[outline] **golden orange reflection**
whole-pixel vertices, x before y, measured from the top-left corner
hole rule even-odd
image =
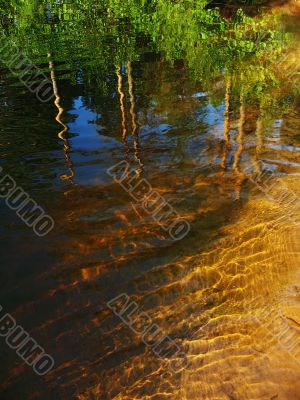
[[[244,149],[244,127],[246,118],[245,109],[244,99],[244,95],[245,94],[241,93],[240,98],[240,115],[238,125],[237,148],[234,155],[233,168],[233,169],[237,175],[236,192],[236,199],[238,200],[240,199],[241,189],[244,179],[244,173],[242,172],[241,171],[239,166],[241,158],[242,153]]]
[[[226,163],[228,150],[230,145],[230,118],[229,114],[230,110],[230,101],[231,83],[231,79],[230,75],[226,76],[225,78],[226,82],[226,86],[225,99],[224,104],[225,102],[224,121],[224,142],[225,142],[222,159],[221,162],[221,166],[224,170],[226,167]]]
[[[80,393],[81,399],[87,399],[94,394],[122,400],[160,398],[195,400],[219,399],[224,400],[231,398],[252,400],[261,398],[270,399],[278,394],[283,399],[294,399],[300,388],[297,377],[300,372],[300,365],[295,357],[300,355],[300,321],[299,294],[300,281],[297,275],[300,258],[299,245],[299,228],[282,219],[280,206],[262,196],[249,201],[241,210],[236,211],[233,221],[220,229],[221,238],[199,250],[199,254],[181,256],[171,263],[165,263],[150,271],[139,274],[131,281],[135,291],[134,299],[140,306],[147,304],[147,312],[158,326],[184,347],[189,361],[189,367],[175,375],[168,367],[168,359],[159,359],[141,343],[139,336],[131,333],[129,328],[115,317],[115,322],[105,334],[113,338],[108,358],[125,351],[125,357],[122,362],[98,374],[98,384]],[[95,281],[104,270],[99,267],[89,270],[88,266],[82,272],[84,280]],[[129,228],[123,232],[122,241],[128,239],[133,225],[129,216],[119,215]],[[103,312],[92,321],[97,326],[101,326],[103,320],[109,319],[109,314]],[[287,182],[294,191],[299,186],[295,179]],[[128,253],[121,268],[134,256]],[[143,234],[140,229],[135,235]]]
[[[118,80],[118,88],[120,107],[121,114],[122,134],[122,138],[125,145],[126,149],[125,159],[128,159],[129,153],[129,148],[127,142],[127,136],[126,117],[125,106],[124,102],[125,96],[123,89],[123,85],[122,70],[120,66],[116,67],[116,72]]]
[[[72,181],[74,174],[74,170],[72,162],[69,154],[70,150],[70,147],[68,139],[66,135],[69,129],[67,125],[63,122],[61,118],[63,114],[64,110],[60,103],[60,98],[57,83],[54,64],[50,57],[52,57],[50,53],[48,53],[49,62],[49,66],[55,99],[54,102],[55,105],[58,110],[58,113],[55,119],[63,128],[58,134],[59,139],[63,140],[64,146],[64,155],[69,173],[70,174],[63,174],[59,177],[63,180],[68,180]]]
[[[139,152],[140,152],[139,144],[138,129],[137,121],[137,117],[135,109],[135,98],[133,90],[133,82],[132,67],[132,63],[129,61],[127,65],[128,77],[128,83],[130,99],[130,112],[132,120],[132,132],[134,143],[134,153],[135,159],[138,163],[139,164],[139,168],[137,169],[138,175],[140,175],[143,169],[143,164],[140,158]]]
[[[263,126],[263,122],[260,116],[259,116],[256,122],[256,129],[255,133],[256,139],[256,148],[254,160],[255,170],[258,175],[262,172],[261,169],[260,156],[263,150],[263,139],[264,135]]]

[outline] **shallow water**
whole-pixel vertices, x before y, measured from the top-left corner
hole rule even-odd
[[[0,371],[1,399],[185,399],[189,400],[262,399],[300,399],[299,225],[300,125],[300,105],[297,76],[285,77],[299,59],[298,35],[294,18],[288,19],[284,26],[289,33],[286,49],[285,69],[270,65],[280,84],[268,90],[264,88],[259,103],[248,96],[247,81],[242,78],[252,66],[250,61],[238,66],[238,70],[204,77],[185,59],[170,61],[161,44],[149,42],[145,37],[119,24],[126,62],[115,63],[116,39],[102,32],[98,38],[87,25],[75,41],[64,31],[72,28],[72,15],[54,22],[61,29],[57,47],[42,38],[45,32],[37,38],[30,30],[32,58],[50,79],[55,96],[50,103],[41,103],[4,66],[0,72],[0,92],[1,114],[0,147],[1,165],[53,218],[56,226],[46,237],[38,237],[1,201],[1,304],[55,359],[55,369],[40,378],[2,341],[0,345],[2,364]],[[124,160],[162,196],[190,226],[188,234],[180,240],[174,240],[108,173],[108,169]],[[158,358],[142,340],[107,307],[107,302],[125,292],[152,320],[184,350],[189,365],[175,372],[169,367],[169,357]],[[98,44],[108,50],[102,61],[97,59]],[[131,49],[133,42],[140,51],[137,57]],[[291,207],[287,194],[296,198]],[[26,43],[19,30],[20,43]]]

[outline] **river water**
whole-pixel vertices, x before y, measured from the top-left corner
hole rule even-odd
[[[300,399],[300,277],[299,273],[300,147],[300,98],[298,92],[297,59],[300,63],[299,17],[292,15],[283,21],[286,37],[284,62],[254,69],[253,75],[261,73],[259,97],[247,96],[253,83],[246,74],[257,65],[248,60],[233,70],[206,75],[195,67],[197,60],[169,59],[167,46],[150,43],[146,37],[123,27],[119,42],[103,30],[99,39],[86,24],[71,38],[69,33],[77,20],[70,15],[50,23],[35,16],[27,39],[22,36],[22,22],[13,37],[30,49],[31,58],[44,72],[52,85],[54,96],[50,102],[42,103],[3,65],[0,71],[0,99],[1,109],[0,146],[1,167],[55,220],[55,228],[46,237],[37,237],[1,199],[1,304],[55,360],[55,368],[43,377],[36,375],[1,339],[0,398],[4,400],[42,399],[161,400],[165,399],[208,400],[292,400]],[[182,349],[188,362],[184,367],[174,372],[167,356],[159,359],[133,330],[109,309],[106,303],[124,292],[167,335]],[[134,197],[107,172],[110,168],[124,161],[162,197],[190,227],[184,238],[173,238]],[[270,69],[277,83],[272,87],[264,83]],[[54,41],[49,44],[47,29],[41,30],[41,25],[55,30]],[[218,65],[219,59],[211,54],[208,64]],[[115,56],[117,42],[124,54]],[[139,50],[138,57],[131,48],[133,43]],[[81,37],[88,36],[89,46]]]

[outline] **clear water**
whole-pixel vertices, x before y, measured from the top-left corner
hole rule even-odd
[[[52,14],[51,6],[45,14],[23,15],[16,30],[11,31],[11,37],[27,51],[31,48],[31,58],[50,79],[55,95],[51,102],[40,103],[3,64],[0,73],[0,97],[1,109],[0,144],[1,167],[55,219],[55,229],[45,237],[38,237],[0,200],[1,226],[1,305],[55,358],[55,368],[44,377],[39,377],[1,340],[0,397],[5,400],[26,399],[185,399],[189,400],[216,399],[299,399],[300,346],[299,267],[299,234],[297,209],[285,203],[280,191],[268,196],[252,178],[265,171],[261,179],[273,183],[279,178],[296,196],[300,195],[300,103],[297,74],[288,79],[286,70],[271,63],[258,65],[263,69],[262,95],[251,97],[251,88],[259,84],[244,77],[259,64],[250,59],[225,72],[218,57],[201,63],[212,63],[211,76],[196,69],[198,53],[171,59],[176,41],[170,42],[154,41],[122,19],[106,32],[102,13],[89,15],[90,24],[79,24],[77,15],[59,7],[61,14]],[[176,374],[168,367],[169,358],[159,359],[107,306],[106,302],[124,292],[167,334],[185,350],[190,365]],[[190,224],[190,232],[181,240],[175,241],[106,171],[124,159]],[[299,62],[298,17],[294,15],[284,21],[285,30],[289,33],[284,49],[291,69]],[[273,87],[265,83],[271,70],[278,82]],[[113,28],[120,33],[118,41],[112,34]]]

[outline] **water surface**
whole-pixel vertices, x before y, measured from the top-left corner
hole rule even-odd
[[[194,29],[176,23],[184,17],[180,12],[172,24],[162,9],[152,37],[142,23],[147,15],[132,7],[128,19],[124,10],[93,8],[75,9],[70,4],[49,5],[3,16],[5,31],[49,77],[54,95],[52,102],[42,103],[3,65],[0,71],[0,93],[1,113],[0,148],[1,166],[55,219],[55,229],[44,238],[37,237],[1,200],[1,305],[55,358],[55,369],[42,378],[38,376],[1,341],[1,399],[153,399],[221,400],[230,399],[299,399],[300,346],[299,341],[299,233],[297,209],[285,203],[282,191],[268,195],[252,180],[258,176],[270,185],[279,178],[294,195],[299,195],[300,147],[300,104],[297,68],[300,53],[297,15],[267,23],[269,10],[259,11],[257,32],[268,33],[267,45],[253,51],[239,42],[233,47],[216,41],[216,37],[194,39]],[[127,293],[160,328],[185,350],[190,365],[175,374],[168,366],[168,359],[159,359],[105,304],[120,293]],[[177,242],[107,173],[107,169],[124,160],[190,224],[190,233]]]

